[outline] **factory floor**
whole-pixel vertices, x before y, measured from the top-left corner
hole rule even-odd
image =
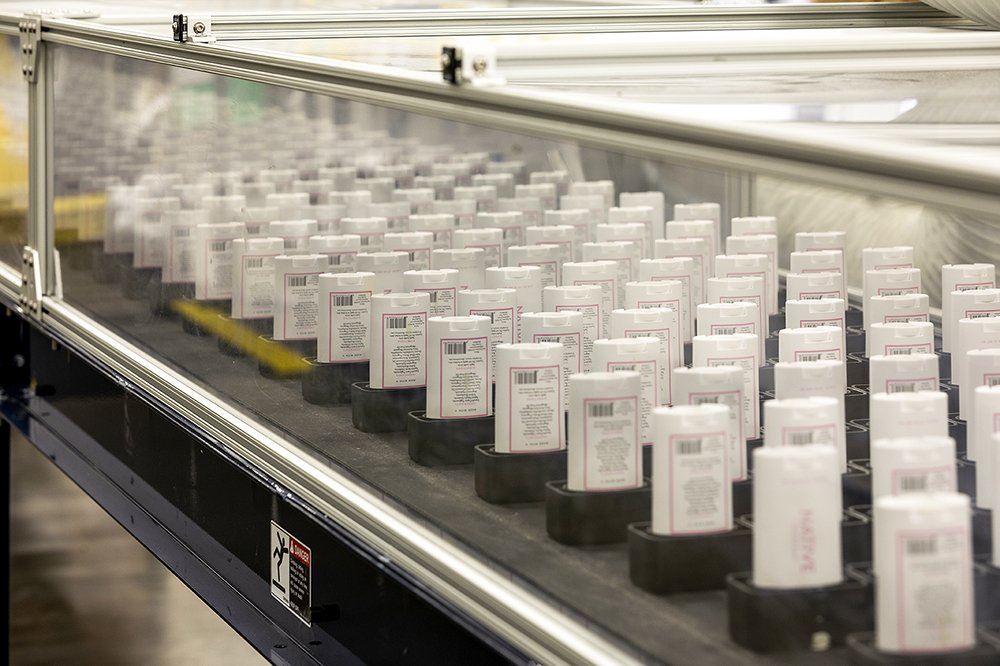
[[[36,449],[15,434],[11,446],[11,512],[8,662],[16,666],[60,664],[117,666],[170,666],[182,664],[242,665],[266,663],[248,644]]]

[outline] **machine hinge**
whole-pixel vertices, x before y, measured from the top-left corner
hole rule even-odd
[[[470,85],[480,87],[500,85],[506,82],[499,74],[497,70],[497,61],[495,48],[485,42],[474,42],[453,46],[442,47],[441,60],[442,74],[444,81],[456,85]]]
[[[171,27],[174,40],[180,43],[190,42],[195,43],[214,43],[216,39],[212,32],[212,22],[210,16],[175,14],[173,18]]]
[[[41,19],[37,16],[30,16],[21,19],[18,24],[21,53],[21,68],[23,79],[27,82],[32,84],[36,82],[37,57],[41,38]]]
[[[42,286],[38,251],[26,245],[22,252],[22,281],[19,302],[25,314],[35,319],[41,319]]]

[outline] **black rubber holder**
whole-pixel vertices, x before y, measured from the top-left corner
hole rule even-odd
[[[849,354],[855,354],[864,355],[866,350],[866,339],[865,332],[859,327],[848,325],[845,336],[845,351]]]
[[[728,573],[750,569],[751,563],[752,539],[750,529],[737,521],[733,530],[722,533],[678,536],[653,535],[648,522],[630,524],[628,528],[629,562],[629,575],[633,584],[653,594],[666,594],[724,589]]]
[[[256,334],[256,336],[265,335],[273,330],[273,318],[245,319],[235,319],[221,312],[218,316],[221,320],[229,322],[233,325],[241,327],[252,334]],[[243,350],[229,341],[226,337],[217,337],[217,344],[219,351],[225,355],[240,357],[246,355]]]
[[[121,265],[120,288],[122,297],[128,300],[140,300],[145,298],[147,289],[155,274],[159,273],[159,269],[151,268],[136,268],[130,265]]]
[[[355,428],[361,431],[371,433],[404,432],[408,429],[408,413],[425,408],[426,403],[426,387],[390,389],[372,389],[366,381],[351,384],[352,421]]]
[[[903,654],[881,652],[875,647],[873,631],[852,633],[847,639],[851,663],[856,665],[897,664],[912,664],[922,666],[985,666],[1000,663],[1000,650],[995,646],[979,638],[975,647],[970,650],[956,653],[925,653]]]
[[[769,653],[789,651],[812,651],[845,644],[847,634],[870,630],[873,626],[874,587],[847,570],[843,582],[836,585],[820,588],[790,589],[765,589],[754,586],[749,572],[730,574],[727,578],[727,599],[730,637],[738,644],[758,653]]]
[[[557,451],[534,453],[497,453],[492,443],[475,446],[473,456],[476,494],[482,499],[493,504],[506,504],[545,501],[545,483],[554,480],[565,479],[567,474],[567,453],[565,449]]]
[[[427,418],[424,409],[410,411],[407,416],[408,452],[411,459],[419,464],[429,467],[472,464],[474,449],[477,445],[493,443],[495,435],[495,425],[494,416],[456,419],[435,419]]]
[[[307,357],[303,359],[310,369],[302,375],[301,384],[303,398],[309,403],[318,405],[335,404],[345,404],[351,402],[351,384],[366,381],[369,376],[369,365],[367,361],[352,363],[318,363],[315,357]]]
[[[868,383],[869,379],[869,366],[867,358],[848,352],[845,364],[847,376],[846,379],[848,386]]]
[[[939,384],[939,389],[947,395],[947,413],[958,416],[960,409],[959,387],[945,381],[941,381]]]
[[[258,369],[261,376],[271,379],[282,379],[302,374],[302,370],[289,373],[282,373],[263,360],[272,356],[268,351],[269,349],[282,348],[293,353],[301,358],[315,357],[316,351],[316,340],[275,340],[269,333],[257,337],[258,351]]]
[[[647,479],[640,488],[616,491],[582,492],[568,490],[564,480],[545,483],[546,528],[549,536],[559,543],[576,546],[618,543],[626,541],[629,523],[649,522],[651,514],[651,485]]]
[[[94,247],[91,262],[91,273],[93,281],[99,284],[112,284],[121,278],[122,269],[126,266],[132,266],[133,258],[132,253],[114,254],[107,254],[103,252],[103,244]]]
[[[947,381],[951,379],[951,355],[949,352],[935,351],[936,355],[938,356],[939,368],[939,376],[942,381]]]
[[[161,283],[159,278],[154,276],[147,286],[147,297],[150,313],[155,316],[172,316],[176,314],[172,306],[173,302],[179,300],[193,299],[194,293],[194,283]]]
[[[966,459],[966,453],[957,454],[956,465],[956,479],[958,492],[965,493],[975,500],[976,494],[976,462]]]
[[[867,388],[868,384],[857,384],[859,385],[848,386],[845,395],[845,420],[852,421],[857,419],[868,418],[870,414],[870,410],[869,406],[870,398]]]
[[[967,450],[967,425],[965,421],[958,420],[957,418],[949,418],[949,434],[956,442],[956,450],[957,454],[965,454]]]

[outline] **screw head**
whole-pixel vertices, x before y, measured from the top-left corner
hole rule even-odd
[[[192,27],[192,31],[196,34],[201,35],[206,31],[206,25],[201,22],[196,22]]]
[[[472,68],[474,72],[478,75],[482,75],[486,71],[487,67],[487,62],[485,58],[481,57],[476,57],[473,62]]]
[[[447,67],[451,66],[452,62],[451,57],[449,53],[442,53],[441,58],[441,62],[442,66]]]

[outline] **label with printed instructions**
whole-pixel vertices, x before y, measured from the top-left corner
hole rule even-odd
[[[535,343],[550,342],[563,344],[563,360],[562,366],[563,382],[563,410],[568,409],[568,387],[569,377],[573,374],[583,372],[582,363],[583,359],[581,351],[582,341],[580,333],[545,334],[536,333],[530,341]]]
[[[491,340],[490,361],[491,375],[495,372],[496,360],[496,346],[503,343],[515,343],[515,321],[514,308],[488,309],[473,309],[468,314],[473,315],[489,317],[491,321],[490,340]]]
[[[488,393],[489,378],[487,373],[490,352],[488,338],[484,336],[469,338],[445,338],[440,341],[441,374],[439,402],[442,418],[467,418],[487,416],[489,414]]]
[[[913,492],[954,492],[956,487],[955,468],[947,466],[917,469],[913,468],[903,470],[899,469],[893,470],[890,477],[892,494],[899,494]]]
[[[330,272],[337,273],[354,272],[357,252],[334,252],[330,253],[322,252],[318,254],[325,254],[329,260]]]
[[[883,317],[883,323],[895,323],[918,322],[926,322],[930,320],[927,314],[911,314],[909,315],[887,315]]]
[[[601,332],[610,330],[610,315],[611,311],[615,306],[614,302],[615,298],[614,291],[614,280],[577,280],[572,283],[575,285],[595,285],[600,287],[602,291],[602,307],[600,308]]]
[[[330,362],[357,362],[369,360],[370,315],[372,291],[360,291],[334,292],[329,293],[330,305],[330,338],[328,351]]]
[[[484,261],[485,267],[496,267],[501,265],[500,259],[501,253],[501,245],[497,244],[467,244],[465,248],[479,248],[484,250]]]
[[[640,373],[640,440],[643,446],[651,446],[653,442],[652,410],[658,406],[658,398],[660,374],[660,367],[655,359],[648,359],[625,362],[608,362],[604,370],[608,372],[625,371],[634,371]]]
[[[676,434],[669,436],[669,478],[671,483],[669,522],[671,534],[705,534],[727,530],[726,519],[730,482],[727,466],[727,434],[722,432]]]
[[[203,262],[205,267],[204,293],[200,297],[209,300],[225,299],[232,297],[232,262],[231,239],[214,239],[205,241]]]
[[[283,340],[313,339],[317,336],[318,292],[319,273],[286,273],[284,284],[284,307]]]
[[[740,323],[711,324],[708,332],[712,335],[752,334],[756,334],[756,322],[742,322]]]
[[[780,441],[782,446],[798,446],[814,444],[825,444],[836,445],[836,425],[832,423],[822,424],[799,426],[788,426],[782,428]]]
[[[844,329],[845,327],[844,317],[834,317],[836,318],[820,319],[803,319],[798,322],[800,328],[807,328],[823,326],[832,326]]]
[[[919,293],[919,288],[915,286],[909,287],[881,287],[877,289],[877,295],[882,296],[888,296],[912,294]]]
[[[904,379],[887,379],[885,385],[885,389],[887,393],[903,393],[921,391],[936,391],[940,389],[935,377],[927,377],[926,378]]]
[[[691,405],[711,404],[721,404],[730,407],[730,439],[728,445],[729,456],[728,461],[730,471],[734,480],[742,480],[746,478],[747,467],[745,438],[744,431],[743,405],[740,399],[740,391],[722,391],[718,392],[694,392],[690,394],[689,401]]]
[[[557,262],[553,261],[545,262],[522,262],[517,264],[518,267],[534,266],[540,268],[540,281],[543,287],[548,286],[553,286],[557,285],[557,275],[558,273]]]
[[[509,400],[510,408],[508,430],[510,434],[509,449],[512,453],[541,452],[560,450],[561,433],[563,425],[563,385],[561,368],[557,365],[532,367],[516,366],[509,368]]]
[[[425,385],[425,358],[427,313],[422,311],[397,314],[383,314],[381,323],[382,335],[382,388],[399,388]]]
[[[634,488],[640,485],[639,467],[639,450],[640,406],[638,396],[612,398],[593,398],[584,400],[583,452],[584,456],[584,490],[608,490]]]
[[[581,349],[583,368],[591,367],[594,341],[601,338],[600,330],[601,320],[601,308],[600,304],[575,305],[574,306],[558,305],[553,310],[557,312],[570,311],[581,312],[583,316],[583,333]]]
[[[673,403],[672,382],[672,364],[674,363],[673,350],[680,348],[680,342],[676,337],[672,338],[673,331],[669,328],[656,329],[624,330],[624,337],[629,338],[654,337],[660,340],[661,351],[664,362],[659,364],[659,375],[658,379],[665,392],[663,405],[669,405]],[[654,399],[653,406],[660,406],[660,398],[658,392]]]
[[[164,262],[168,269],[168,275],[165,281],[173,283],[190,282],[195,281],[194,264],[195,241],[192,235],[193,225],[171,225],[167,251],[168,255]]]
[[[705,363],[708,367],[731,366],[740,367],[744,372],[744,390],[742,412],[744,416],[744,426],[743,430],[747,439],[753,439],[758,437],[760,427],[759,410],[759,377],[754,355],[745,357],[728,357],[708,358]]]
[[[272,317],[274,313],[274,260],[275,254],[244,254],[242,258],[240,292],[238,296],[240,300],[240,310],[244,319],[256,319]]]
[[[417,293],[429,293],[430,303],[429,316],[453,316],[455,313],[457,291],[455,287],[449,287],[442,289],[414,289],[413,291]]]

